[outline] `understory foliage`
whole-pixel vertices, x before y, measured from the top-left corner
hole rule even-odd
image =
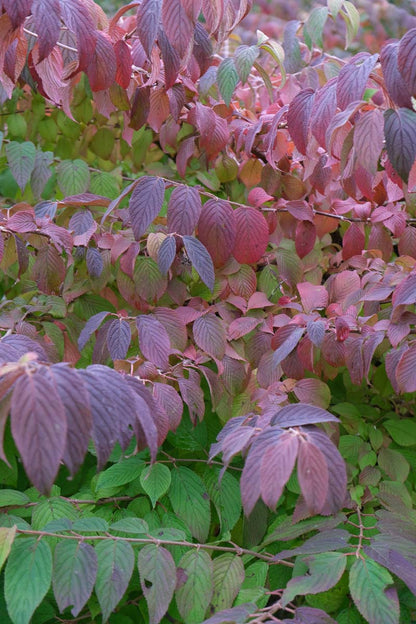
[[[212,624],[284,622],[298,624],[409,624],[416,616],[416,424],[414,416],[416,381],[416,16],[387,2],[329,0],[318,3],[238,0],[140,0],[123,6],[110,18],[91,0],[0,0],[0,484],[0,617],[2,624],[73,622]]]

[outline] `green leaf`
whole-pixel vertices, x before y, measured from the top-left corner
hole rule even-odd
[[[107,620],[113,610],[117,605],[126,591],[133,571],[135,557],[133,549],[129,542],[121,541],[117,541],[109,539],[100,542],[95,549],[97,555],[98,567],[95,590],[102,611],[103,623]]]
[[[228,553],[224,553],[213,560],[213,569],[214,589],[212,599],[212,604],[216,611],[231,607],[244,579],[245,575],[243,562],[239,556]]]
[[[145,462],[136,455],[125,459],[123,459],[106,470],[99,475],[96,488],[97,491],[101,489],[121,486],[131,482],[140,476]]]
[[[220,480],[220,468],[213,468],[206,471],[204,475],[204,481],[206,485],[208,493],[216,509],[220,521],[221,529],[221,535],[233,529],[241,514],[241,508],[242,510],[240,489],[238,480],[226,471]]]
[[[110,529],[125,533],[140,534],[145,534],[149,532],[149,528],[146,522],[140,518],[128,517],[117,521],[111,525]]]
[[[235,604],[243,604],[251,600],[256,601],[260,599],[267,601],[267,597],[262,598],[266,591],[265,586],[268,570],[268,566],[266,562],[260,561],[256,561],[245,570],[245,577],[235,602]],[[260,607],[264,606],[263,602],[260,606]]]
[[[217,71],[217,80],[220,93],[226,105],[229,106],[234,91],[239,81],[239,77],[233,60],[232,58],[225,58],[220,64]]]
[[[387,570],[372,560],[367,558],[366,559],[358,558],[353,564],[350,570],[349,581],[350,592],[355,604],[360,612],[370,624],[398,624],[400,615],[399,605],[392,595],[389,596],[385,591],[388,586],[393,584],[393,578]]]
[[[185,467],[180,467],[172,471],[172,481],[169,493],[169,497],[175,512],[189,527],[193,536],[201,542],[205,542],[209,532],[210,522],[210,506],[209,497],[201,478],[191,470]]]
[[[89,186],[90,176],[88,167],[86,163],[78,158],[74,160],[65,160],[60,163],[57,168],[57,179],[59,187],[65,196],[80,194],[85,192]]]
[[[360,23],[360,15],[357,9],[351,1],[344,0],[343,6],[344,10],[340,13],[346,24],[347,32],[346,39],[346,43],[345,50],[349,47],[357,34]]]
[[[171,554],[165,548],[157,546],[153,544],[149,544],[139,551],[138,560],[138,568],[140,577],[141,587],[147,603],[149,615],[149,624],[158,624],[166,612],[172,599],[176,583],[176,569],[174,561]]]
[[[289,581],[285,590],[282,595],[282,606],[286,606],[297,595],[316,594],[327,590],[334,586],[340,579],[346,567],[347,558],[344,554],[335,552],[330,552],[321,554],[305,557],[304,562],[308,565],[309,569],[307,575],[294,577]]]
[[[409,418],[408,419],[398,420],[388,420],[383,423],[389,434],[396,443],[400,446],[412,446],[416,445],[416,422]]]
[[[0,490],[0,507],[17,506],[26,505],[24,504],[30,503],[30,499],[25,493],[14,490],[9,489]]]
[[[58,543],[54,552],[53,583],[53,590],[59,608],[61,612],[68,607],[73,606],[71,612],[74,617],[78,615],[90,596],[92,592],[96,578],[97,570],[97,557],[94,548],[90,545],[84,542],[80,542],[65,540]]]
[[[5,527],[0,527],[0,571],[9,555],[13,542],[15,538],[16,530],[16,526],[14,526],[9,528]]]
[[[259,55],[259,50],[258,46],[252,46],[242,45],[237,48],[235,52],[234,61],[237,72],[242,84],[245,84],[248,78],[252,68],[254,62]]]
[[[316,7],[311,12],[303,27],[303,33],[305,42],[310,49],[312,49],[313,44],[317,44],[321,49],[323,46],[323,31],[328,15],[328,7]]]
[[[343,5],[343,0],[327,0],[327,3],[329,11],[334,19],[336,18],[339,12]]]
[[[91,193],[99,195],[110,198],[112,200],[116,199],[120,194],[120,186],[115,177],[111,173],[105,172],[93,172],[91,175],[91,180],[89,189]]]
[[[89,517],[81,518],[75,522],[74,522],[72,527],[74,531],[79,532],[104,532],[108,531],[108,525],[107,521],[103,518],[95,516],[97,517]]]
[[[281,73],[281,81],[280,88],[284,86],[286,79],[286,72],[284,64],[285,55],[283,47],[278,43],[270,39],[259,47],[269,53],[278,65]]]
[[[149,466],[144,469],[140,476],[140,482],[144,490],[151,500],[154,508],[156,503],[168,490],[171,483],[171,473],[169,469],[165,464],[156,463]]]
[[[15,624],[28,624],[37,606],[41,603],[49,588],[52,576],[52,556],[49,546],[46,541],[30,537],[31,538],[20,538],[14,542],[13,546],[6,565],[5,576],[5,596],[8,613]]]
[[[69,520],[73,520],[77,519],[79,515],[75,507],[69,503],[69,502],[57,497],[53,497],[39,503],[34,509],[32,517],[32,527],[36,530],[43,529],[46,525],[52,521],[64,518],[68,518]]]
[[[179,565],[179,569],[184,572],[186,580],[177,590],[175,596],[178,609],[185,624],[197,624],[203,620],[206,611],[210,603],[213,590],[213,564],[211,559],[206,551],[196,549],[188,552],[181,558]]]
[[[11,172],[22,192],[30,178],[35,165],[36,153],[35,145],[31,142],[25,142],[21,143],[12,141],[5,146],[5,148],[7,159]]]

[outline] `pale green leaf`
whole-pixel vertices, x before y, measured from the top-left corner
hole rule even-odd
[[[57,168],[57,178],[58,184],[61,190],[66,196],[84,193],[88,188],[90,179],[90,175],[88,167],[86,163],[80,159],[76,159],[74,160],[65,160],[60,163]]]
[[[210,506],[209,497],[203,482],[200,477],[187,467],[180,467],[172,471],[172,483],[169,491],[169,495],[174,511],[188,526],[193,536],[201,542],[205,542],[208,535],[210,524]]]
[[[172,599],[176,583],[176,567],[171,554],[165,548],[157,546],[153,544],[149,544],[139,551],[138,560],[138,568],[140,577],[141,587],[147,603],[149,615],[149,624],[158,624],[166,612]]]
[[[327,0],[327,3],[329,11],[332,17],[335,19],[343,5],[344,1],[345,0]]]
[[[346,24],[347,31],[346,40],[346,49],[350,46],[353,40],[357,34],[360,23],[360,15],[353,3],[347,0],[344,0],[344,11],[341,11],[340,14],[343,18]]]
[[[226,471],[220,480],[220,469],[213,468],[206,471],[204,475],[204,481],[207,487],[208,493],[216,509],[220,521],[221,529],[221,533],[223,534],[233,529],[241,514],[242,505],[241,504],[241,494],[238,480]]]
[[[5,527],[0,527],[0,571],[9,555],[15,536],[16,532],[16,526],[14,526],[9,528]]]
[[[259,55],[259,50],[258,46],[252,46],[242,45],[237,48],[235,52],[234,61],[237,72],[242,84],[245,84],[248,78],[252,68],[253,64]]]
[[[321,49],[323,46],[323,31],[328,15],[328,7],[316,7],[311,12],[304,25],[303,32],[305,42],[311,50],[314,44],[317,44]]]
[[[124,533],[139,534],[145,534],[149,532],[149,528],[146,522],[140,518],[127,517],[121,519],[117,521],[111,525],[110,529]]]
[[[110,467],[99,475],[96,488],[98,491],[105,488],[112,488],[127,484],[139,477],[144,467],[144,461],[137,456],[133,456],[126,459],[123,459]]]
[[[229,106],[234,91],[239,81],[239,77],[233,60],[232,58],[225,58],[220,64],[217,71],[217,80],[220,93],[226,105]]]
[[[44,527],[52,521],[55,520],[66,518],[73,520],[77,519],[79,515],[75,507],[68,502],[58,497],[53,497],[42,501],[36,505],[33,512],[32,519],[32,527],[36,530],[44,529]]]
[[[406,419],[398,420],[388,420],[383,423],[389,434],[396,443],[400,446],[416,446],[416,422],[410,418]]]
[[[20,142],[12,141],[5,146],[7,160],[11,173],[22,191],[22,193],[26,185],[29,180],[35,165],[36,155],[36,150],[35,145],[31,142]]]
[[[103,518],[96,516],[86,517],[80,519],[73,523],[73,530],[77,532],[104,532],[108,531],[108,525],[107,521]]]
[[[280,87],[284,86],[286,79],[286,72],[284,64],[285,55],[283,47],[278,43],[270,39],[259,47],[269,53],[278,65],[281,73],[281,82]]]
[[[5,576],[5,596],[8,613],[14,624],[28,624],[37,606],[41,603],[49,588],[52,576],[52,556],[49,546],[45,540],[39,540],[29,537],[15,540],[6,565]]]
[[[388,586],[393,584],[393,579],[388,571],[377,563],[370,559],[357,558],[350,569],[349,582],[350,592],[355,604],[360,612],[370,624],[398,624],[400,616],[399,604],[391,595],[389,596],[385,591]]]
[[[169,469],[165,464],[156,463],[149,466],[144,469],[140,476],[140,482],[145,492],[151,500],[153,507],[154,507],[156,503],[169,489],[171,482],[171,473]]]
[[[133,549],[129,542],[121,541],[109,540],[100,541],[95,548],[97,556],[98,566],[97,576],[95,586],[95,590],[102,612],[103,622],[106,622],[111,613],[121,599],[127,589],[133,570],[135,557]]]
[[[17,506],[25,505],[30,502],[29,498],[25,493],[15,490],[7,489],[3,489],[5,490],[0,490],[0,507]]]
[[[213,560],[213,572],[214,588],[212,600],[212,604],[216,611],[231,607],[244,579],[245,574],[243,562],[239,556],[228,553],[224,553]]]
[[[180,560],[179,567],[186,574],[186,580],[177,590],[175,595],[177,606],[185,624],[197,624],[203,620],[206,611],[210,603],[213,590],[213,564],[210,557],[206,551],[200,550],[188,551]]]

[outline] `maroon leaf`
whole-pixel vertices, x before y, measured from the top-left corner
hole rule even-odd
[[[92,213],[88,210],[82,210],[74,213],[69,222],[68,229],[73,231],[74,235],[73,237],[74,245],[79,246],[86,246],[97,228],[97,225],[93,218]]]
[[[326,148],[326,131],[334,116],[337,108],[336,92],[337,84],[337,78],[332,78],[328,83],[318,90],[315,98],[313,110],[311,114],[311,129],[313,134],[321,146]]]
[[[144,356],[158,367],[164,370],[169,367],[169,356],[171,348],[169,336],[166,330],[160,321],[149,313],[148,315],[141,315],[136,318],[136,323],[138,331],[140,349]]]
[[[378,163],[383,146],[384,141],[383,130],[383,117],[382,112],[378,109],[374,109],[362,114],[355,123],[354,140],[354,148],[358,160],[365,169],[374,176],[376,172]]]
[[[117,63],[115,51],[110,41],[105,34],[98,32],[94,54],[91,57],[88,65],[86,71],[92,91],[98,91],[108,89],[114,83],[117,69]]]
[[[130,114],[130,118],[129,127],[135,130],[139,130],[146,122],[150,111],[150,87],[146,86],[144,87],[137,87],[134,94]]]
[[[399,388],[401,392],[412,392],[416,391],[416,377],[415,373],[416,359],[416,346],[414,345],[404,352],[397,365],[396,372],[396,377]]]
[[[313,90],[309,88],[303,90],[295,96],[290,104],[287,117],[288,129],[298,151],[305,155],[307,149],[309,130],[310,132],[309,126],[312,109],[314,104],[315,94]]]
[[[201,23],[197,22],[195,26],[194,35],[193,54],[199,66],[201,74],[202,76],[207,71],[210,66],[210,63],[213,51],[211,40],[207,32]]]
[[[65,278],[65,265],[60,254],[55,247],[48,245],[40,249],[32,269],[32,274],[40,290],[48,294],[56,294],[60,292]],[[16,241],[17,252],[19,257],[19,249]]]
[[[186,252],[192,264],[202,280],[211,291],[213,291],[215,283],[215,275],[214,266],[211,257],[206,248],[199,240],[191,236],[183,236],[183,241]]]
[[[388,109],[384,114],[384,128],[387,151],[389,159],[392,165],[401,178],[407,183],[409,174],[416,157],[416,113],[412,110],[405,108],[401,108],[397,110]]]
[[[20,0],[17,2],[14,0],[3,0],[3,5],[4,9],[7,13],[12,23],[13,29],[17,28],[24,22],[25,18],[29,15],[31,10],[32,0]]]
[[[275,351],[273,355],[273,366],[276,367],[290,354],[297,345],[305,330],[304,328],[293,325],[287,325],[277,330],[277,331],[272,340],[272,347]]]
[[[125,319],[117,318],[112,321],[108,329],[107,336],[107,344],[110,355],[113,360],[126,358],[131,339],[131,331],[129,323]]]
[[[86,262],[87,270],[90,276],[94,279],[99,278],[102,273],[104,266],[103,258],[100,252],[97,248],[93,247],[88,247],[86,255]]]
[[[231,340],[236,340],[251,332],[261,321],[260,319],[251,317],[243,317],[235,319],[231,322],[228,328],[228,338]]]
[[[186,326],[186,323],[181,316],[179,309],[165,308],[155,308],[153,312],[158,320],[160,321],[165,328],[169,336],[172,347],[177,349],[183,352],[186,348],[188,337]]]
[[[162,242],[159,248],[158,253],[157,259],[159,268],[162,275],[166,275],[168,272],[176,256],[176,242],[174,236],[167,236]]]
[[[137,12],[137,33],[149,59],[150,59],[152,50],[156,37],[159,28],[159,24],[161,16],[162,4],[162,0],[143,0],[140,5]]]
[[[260,484],[260,477],[263,458],[266,452],[268,447],[275,448],[280,436],[285,432],[278,428],[268,428],[257,437],[251,446],[245,461],[240,483],[242,502],[245,514],[249,516],[253,510],[257,501],[261,495]],[[241,432],[244,433],[243,441],[247,442],[250,438],[250,431],[245,431],[246,428],[241,428]]]
[[[42,375],[31,373],[19,377],[15,384],[11,402],[11,426],[13,438],[21,456],[27,475],[35,486],[44,494],[48,493],[56,477],[65,447],[67,435],[67,424],[65,410],[59,395],[54,385]]]
[[[336,90],[338,107],[344,110],[351,103],[362,99],[369,76],[378,60],[378,54],[370,55],[365,52],[360,52],[347,63],[340,71],[338,77]]]
[[[309,439],[322,453],[325,457],[328,472],[329,484],[325,504],[320,512],[323,515],[330,515],[338,512],[345,505],[347,494],[347,476],[345,463],[338,450],[325,433],[315,428],[308,432]]]
[[[168,225],[168,232],[177,233],[183,235],[192,235],[198,222],[201,212],[202,206],[199,193],[196,188],[185,185],[180,185],[174,189],[169,200],[167,215]]]
[[[387,90],[390,96],[399,107],[403,107],[412,108],[411,95],[409,90],[398,67],[398,56],[399,42],[392,42],[383,46],[381,50],[380,59]]]
[[[173,47],[162,29],[160,29],[158,35],[158,44],[161,51],[165,74],[165,89],[168,89],[174,86],[177,77],[181,66],[181,61],[177,52]]]
[[[333,551],[347,547],[351,535],[349,532],[341,529],[332,529],[330,530],[325,530],[306,540],[303,544],[298,547],[281,551],[275,555],[276,559],[285,559],[296,555],[324,553],[329,551]]]
[[[296,285],[298,289],[303,307],[306,313],[310,313],[314,310],[323,309],[327,307],[328,303],[328,292],[324,286],[316,285],[309,282],[303,282]]]
[[[197,318],[193,325],[193,333],[196,344],[204,351],[213,357],[220,360],[224,357],[226,344],[226,336],[224,327],[221,319],[212,313],[208,313]]]
[[[277,425],[280,427],[293,427],[303,425],[315,424],[323,422],[339,422],[339,419],[320,407],[302,403],[298,403],[281,408],[274,416],[271,421],[270,425]]]
[[[408,90],[412,96],[416,96],[416,28],[412,28],[403,36],[399,43],[397,60],[398,64],[398,68],[406,84]]]
[[[389,570],[403,581],[409,588],[413,594],[416,594],[416,567],[400,553],[386,545],[379,544],[377,541],[373,541],[370,546],[363,547],[364,552],[372,559]],[[410,547],[412,542],[408,542]]]
[[[236,235],[234,248],[232,252],[236,260],[242,264],[249,264],[257,262],[262,257],[266,250],[268,244],[269,234],[267,221],[259,210],[251,207],[239,207],[234,211],[236,226]]]
[[[299,221],[296,227],[295,242],[295,246],[297,255],[302,259],[309,253],[313,250],[315,244],[316,236],[316,229],[315,224],[308,221]]]
[[[235,214],[229,203],[223,200],[210,199],[204,205],[198,223],[198,235],[200,240],[208,250],[213,260],[215,267],[219,267],[224,264],[231,254],[234,247],[236,233]]]
[[[165,186],[163,180],[159,178],[144,176],[133,190],[129,204],[129,211],[134,235],[136,240],[140,239],[154,219],[158,216],[162,206],[164,198]]]
[[[328,488],[328,470],[325,457],[318,447],[302,438],[299,448],[297,471],[299,483],[301,490],[307,506],[311,514],[316,514],[320,513],[324,505],[326,499]]]
[[[407,305],[412,304],[416,302],[416,273],[412,273],[405,278],[396,288],[394,292],[392,297],[392,301],[393,307],[400,305]]]
[[[272,510],[274,510],[294,467],[298,451],[299,443],[299,436],[295,435],[291,432],[286,432],[280,435],[276,444],[268,447],[264,454],[261,464],[260,479],[261,496],[265,504]]]
[[[169,420],[169,428],[174,431],[180,425],[183,409],[183,403],[177,391],[171,385],[155,382],[153,385],[153,393],[155,400],[167,413]]]
[[[178,380],[180,390],[182,397],[188,408],[191,421],[195,424],[199,420],[201,421],[205,412],[205,406],[204,395],[200,385],[200,375],[195,371],[190,370],[188,379],[183,378]]]
[[[82,330],[78,339],[78,347],[81,351],[84,348],[89,339],[92,335],[98,328],[101,324],[103,320],[107,317],[110,312],[102,311],[90,317]]]
[[[131,72],[132,60],[130,48],[124,40],[118,40],[114,46],[114,50],[116,61],[116,73],[115,80],[123,89],[127,89],[129,86],[131,78]]]
[[[186,56],[192,44],[194,30],[193,23],[185,11],[180,0],[163,0],[162,17],[163,26],[166,34],[172,46],[178,53],[182,59]]]
[[[79,62],[77,71],[85,70],[88,66],[95,52],[97,37],[97,31],[87,8],[81,0],[66,0],[60,3],[62,17],[69,30],[75,33],[77,41],[78,57]]]
[[[138,442],[138,449],[149,447],[151,458],[155,462],[159,438],[162,442],[167,434],[167,423],[160,417],[161,413],[156,402],[153,398],[149,391],[137,377],[126,376],[125,379],[127,384],[134,395],[136,415],[132,425]]]
[[[58,39],[60,31],[60,7],[59,0],[38,0],[32,3],[32,14],[34,23],[35,31],[38,35],[39,57],[39,62],[49,55],[54,47]]]

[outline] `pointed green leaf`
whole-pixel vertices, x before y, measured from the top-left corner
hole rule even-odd
[[[140,534],[145,534],[149,532],[149,528],[146,522],[140,518],[128,517],[117,521],[111,525],[110,529],[113,530],[125,533]]]
[[[229,106],[234,91],[239,81],[239,77],[233,60],[232,58],[225,58],[220,64],[217,71],[217,80],[220,93],[226,105]]]
[[[317,44],[321,49],[323,46],[323,31],[328,15],[328,7],[316,7],[311,12],[304,25],[303,32],[305,42],[311,50],[314,43]]]
[[[65,196],[84,193],[88,188],[90,179],[90,175],[88,167],[86,163],[80,159],[73,160],[65,160],[60,163],[57,168],[57,178],[58,184]]]
[[[214,559],[213,564],[213,570],[214,588],[212,600],[212,604],[216,611],[231,607],[244,579],[245,574],[243,562],[239,556],[229,553],[225,553]]]
[[[178,609],[183,619],[185,624],[197,624],[203,620],[206,611],[210,603],[213,590],[213,564],[210,557],[206,551],[200,550],[193,550],[186,553],[181,559],[179,565],[179,569],[185,576],[186,580],[177,590],[175,596]]]
[[[349,582],[350,592],[355,604],[360,612],[370,624],[398,624],[400,615],[399,605],[392,595],[388,595],[385,590],[388,586],[393,584],[393,578],[387,570],[374,561],[368,558],[364,559],[358,558],[353,564],[350,570]]]
[[[24,505],[30,502],[29,497],[25,493],[15,490],[7,489],[3,489],[5,490],[0,490],[0,507],[16,506]]]
[[[66,518],[70,520],[76,520],[79,514],[74,506],[69,502],[57,497],[52,497],[38,503],[33,511],[32,520],[32,528],[36,530],[44,529],[45,526],[54,520]]]
[[[41,603],[49,588],[52,576],[52,555],[48,544],[43,540],[38,540],[34,538],[19,538],[14,543],[6,565],[5,576],[5,596],[8,613],[14,624],[28,624],[37,606]]]
[[[222,534],[232,530],[241,515],[241,508],[242,510],[240,488],[238,480],[233,476],[227,472],[223,474],[220,480],[220,469],[213,468],[206,471],[204,475],[204,481],[207,487],[208,493],[216,509],[220,521]]]
[[[90,545],[84,542],[80,542],[65,540],[58,543],[54,552],[53,583],[53,590],[59,608],[61,612],[68,607],[73,606],[71,612],[74,617],[78,615],[90,596],[93,589],[96,578],[97,568],[97,557],[94,548]]]
[[[133,456],[126,459],[123,459],[106,470],[99,475],[96,488],[98,492],[100,489],[116,487],[129,483],[139,477],[144,467],[144,461],[137,456]]]
[[[35,165],[36,153],[35,145],[31,142],[24,142],[20,143],[12,140],[5,148],[7,159],[11,172],[23,193],[23,191],[26,185],[29,180]]]
[[[357,9],[351,1],[345,0],[343,4],[344,11],[340,13],[344,20],[346,24],[347,29],[346,42],[346,49],[350,46],[353,40],[357,34],[360,23],[360,15]]]
[[[154,507],[156,503],[169,489],[171,482],[171,473],[169,469],[165,464],[156,463],[145,468],[141,474],[140,478],[140,482],[144,490],[151,500]]]
[[[16,526],[15,526],[9,528],[5,527],[0,527],[0,571],[4,563],[9,555],[15,536],[16,532]]]
[[[166,612],[172,599],[176,583],[176,567],[171,554],[165,548],[157,546],[153,544],[149,544],[139,551],[138,560],[138,568],[140,577],[141,587],[147,603],[149,615],[149,624],[158,624]]]
[[[200,477],[188,468],[180,467],[172,471],[172,481],[169,493],[169,497],[175,512],[189,527],[193,536],[201,542],[205,541],[208,535],[210,524],[210,506],[209,497],[205,487]]]
[[[259,50],[258,46],[252,46],[242,45],[237,48],[235,52],[234,61],[238,75],[242,83],[244,85],[248,78],[252,68],[254,62],[259,55]]]
[[[128,586],[133,570],[135,557],[133,549],[129,542],[109,540],[102,541],[95,547],[98,563],[98,568],[95,586],[95,590],[102,612],[103,622],[106,622],[111,613],[123,596]]]

